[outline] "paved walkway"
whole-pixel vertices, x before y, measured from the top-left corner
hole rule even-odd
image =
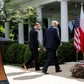
[[[41,73],[41,71],[36,72],[34,69],[34,68],[29,69],[28,71],[20,68],[18,67],[6,65],[4,67],[5,71],[7,75],[8,81],[9,79],[10,84],[46,84],[44,83],[49,84],[84,84],[84,79],[76,79],[72,77],[71,76],[70,68],[75,64],[73,63],[70,63],[61,65],[60,66],[62,70],[63,71],[59,73],[55,73],[54,66],[50,66],[48,70],[49,74],[45,75],[46,74]]]

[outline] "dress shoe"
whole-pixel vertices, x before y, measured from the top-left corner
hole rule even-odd
[[[56,72],[62,72],[62,70],[56,70]]]
[[[46,74],[50,74],[46,72],[47,71],[42,70],[42,73]]]

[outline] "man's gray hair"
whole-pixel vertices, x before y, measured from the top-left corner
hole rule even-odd
[[[51,26],[57,27],[58,23],[58,21],[54,20],[51,22]]]

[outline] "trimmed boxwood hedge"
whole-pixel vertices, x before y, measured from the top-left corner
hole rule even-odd
[[[25,60],[31,56],[31,52],[28,45],[24,44],[13,43],[11,44],[4,44],[2,48],[2,55],[4,63],[15,63],[20,64],[24,63]],[[61,43],[63,44],[59,47],[58,52],[58,59],[59,63],[69,62],[72,61],[76,61],[76,54],[75,50],[73,46],[73,40],[73,39],[69,41],[71,42],[65,43]],[[43,47],[44,46],[40,45],[41,51],[40,49],[39,58],[40,65],[44,65],[44,64],[46,60],[46,52],[44,52]],[[82,58],[82,54],[80,51],[79,54],[79,60],[84,58]]]
[[[23,63],[25,59],[29,56],[30,56],[31,53],[29,48],[28,45],[21,44],[15,43],[11,44],[8,44],[3,46],[2,49],[2,56],[3,54],[2,58],[3,56],[3,61],[6,63]]]
[[[63,44],[59,47],[58,52],[58,57],[59,63],[67,62],[76,61],[76,51],[73,44],[73,39],[71,39],[70,42],[66,43],[61,43]],[[78,59],[81,60],[83,59],[82,54],[82,52],[79,52],[78,55]]]
[[[5,63],[16,63],[14,64],[18,63],[21,64],[25,62],[25,60],[29,58],[31,56],[31,52],[29,48],[29,45],[23,44],[13,43],[11,44],[7,44],[3,45],[2,50],[2,55],[4,64]],[[40,45],[41,51],[40,49],[39,55],[39,59],[40,65],[43,65],[46,59],[46,53],[44,53],[42,45]]]

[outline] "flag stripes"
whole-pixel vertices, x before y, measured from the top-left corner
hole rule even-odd
[[[74,16],[75,16],[74,20],[75,24],[75,28],[74,32],[75,30],[74,35],[74,46],[77,52],[79,52],[81,48],[80,47],[80,43],[81,45],[80,40],[80,28],[78,19],[77,12],[77,7],[75,7],[75,11]]]

